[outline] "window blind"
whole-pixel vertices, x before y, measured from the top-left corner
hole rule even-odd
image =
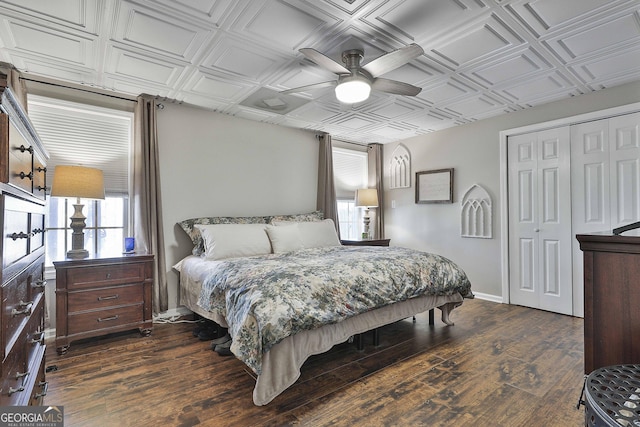
[[[56,165],[79,165],[101,169],[104,175],[105,190],[106,194],[127,194],[129,187],[130,154],[131,150],[133,113],[32,95],[28,95],[28,114],[45,147],[49,152],[50,158],[47,162],[47,184],[49,188],[53,180],[53,175]]]
[[[340,148],[332,148],[333,159],[334,179],[336,191],[336,197],[339,199],[355,199],[355,189],[367,188],[368,181],[367,156],[366,152],[351,150]]]

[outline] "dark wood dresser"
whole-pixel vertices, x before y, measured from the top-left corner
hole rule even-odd
[[[584,257],[584,343],[585,373],[589,373],[601,367],[622,364],[640,364],[640,235],[580,234],[576,236]]]
[[[0,203],[3,237],[0,241],[0,252],[2,256],[0,299],[2,306],[2,314],[0,320],[0,348],[1,360],[0,406],[41,405],[47,388],[45,377],[45,287],[44,272],[45,186],[46,160],[48,156],[24,110],[0,76]]]
[[[72,341],[133,329],[138,329],[142,335],[149,335],[152,330],[152,293],[154,256],[145,254],[128,254],[112,256],[99,255],[83,259],[70,259],[54,262],[56,270],[56,348],[59,354],[64,354]]]

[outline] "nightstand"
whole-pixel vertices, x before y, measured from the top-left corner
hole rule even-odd
[[[367,239],[363,240],[341,240],[342,245],[349,246],[389,246],[390,239]]]
[[[97,256],[84,259],[70,259],[54,262],[56,270],[56,348],[59,354],[65,354],[72,341],[134,329],[138,329],[142,335],[148,336],[152,329],[152,293],[154,256],[145,254],[122,254],[115,256]]]

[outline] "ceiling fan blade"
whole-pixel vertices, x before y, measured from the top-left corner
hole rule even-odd
[[[332,59],[314,49],[310,48],[303,48],[298,51],[318,65],[336,74],[348,74],[351,72],[346,68]]]
[[[373,60],[362,67],[365,70],[370,73],[373,77],[377,77],[404,65],[413,59],[423,54],[424,50],[418,45],[413,43],[407,46],[385,54]]]
[[[278,93],[287,94],[293,93],[304,92],[310,90],[318,89],[328,87],[334,86],[338,83],[335,81],[329,81],[325,82],[317,83],[314,84],[303,86],[282,91]]]
[[[408,96],[415,96],[421,92],[422,88],[406,83],[398,81],[381,78],[376,78],[373,83],[372,88],[376,90],[393,94],[403,95]]]

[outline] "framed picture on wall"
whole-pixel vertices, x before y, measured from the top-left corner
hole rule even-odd
[[[453,203],[453,168],[416,172],[416,180],[415,203],[419,204],[440,203]]]

